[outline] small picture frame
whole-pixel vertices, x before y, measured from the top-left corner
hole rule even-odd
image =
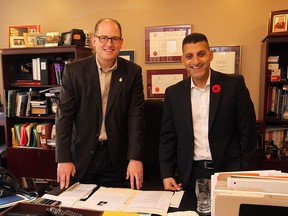
[[[46,39],[45,46],[48,47],[54,46],[58,46],[58,45],[60,41],[60,33],[58,32],[47,32],[46,35]]]
[[[35,47],[36,41],[36,34],[34,33],[24,33],[25,46],[28,47]]]
[[[60,45],[64,46],[71,45],[72,39],[72,33],[70,30],[69,32],[65,32],[61,34],[61,36]]]
[[[273,28],[272,32],[286,32],[287,30],[287,15],[285,14],[283,15],[277,15],[273,16]]]
[[[11,41],[12,37],[16,37],[20,36],[24,37],[24,33],[40,33],[40,25],[23,25],[19,26],[9,26],[8,33],[9,31],[9,47],[12,47],[14,45],[15,48],[15,43]]]
[[[278,11],[274,11],[270,12],[270,17],[268,27],[268,34],[287,34],[287,30],[288,14],[288,10],[282,10]]]
[[[10,47],[13,48],[22,48],[26,47],[25,44],[25,40],[24,36],[11,36],[10,39]]]
[[[135,50],[122,50],[119,52],[119,56],[129,61],[134,62],[135,62]]]
[[[36,40],[35,47],[44,47],[46,43],[46,35],[42,34],[36,34]]]

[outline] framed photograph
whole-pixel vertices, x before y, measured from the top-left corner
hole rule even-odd
[[[187,73],[186,69],[162,69],[158,70],[147,70],[147,97],[150,98],[164,98],[166,88],[188,77],[188,73]]]
[[[71,45],[72,39],[72,33],[70,30],[69,32],[65,32],[61,34],[61,35],[60,45],[64,45],[63,46],[67,45]]]
[[[287,24],[288,14],[288,10],[282,10],[278,11],[274,11],[270,12],[270,17],[268,25],[268,34],[287,34]]]
[[[22,48],[26,47],[25,45],[25,41],[24,36],[11,36],[10,39],[10,47],[13,48]]]
[[[25,46],[28,47],[35,47],[36,41],[36,34],[34,33],[24,33]]]
[[[191,25],[184,25],[163,26],[153,27],[145,27],[145,63],[171,62],[181,62],[182,48],[182,42],[185,37],[186,36],[191,33]]]
[[[45,46],[48,47],[54,46],[58,46],[58,45],[60,41],[60,33],[58,32],[47,32],[46,35],[46,39]]]
[[[40,34],[36,34],[36,42],[35,46],[38,47],[44,47],[46,42],[46,35]]]
[[[12,37],[24,36],[24,33],[40,33],[40,25],[24,25],[20,26],[9,26],[8,33],[9,31],[9,46],[10,48],[12,44],[11,40],[11,36]]]
[[[127,61],[135,62],[135,51],[133,50],[121,50],[119,54],[119,56],[123,58],[129,60]]]
[[[240,73],[241,61],[241,46],[210,46],[210,50],[212,50],[214,54],[212,55],[214,56],[210,66],[214,70],[229,74],[238,74]]]

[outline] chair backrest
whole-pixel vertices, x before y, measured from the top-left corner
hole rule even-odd
[[[145,175],[147,177],[151,176],[160,175],[159,160],[158,161],[159,147],[159,138],[163,113],[163,100],[157,99],[147,99],[149,100],[145,100],[144,108],[145,120],[145,131],[146,137],[144,149],[144,158],[145,156],[143,163]]]

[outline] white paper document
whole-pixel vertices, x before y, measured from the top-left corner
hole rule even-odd
[[[173,192],[167,191],[134,191],[136,192],[133,198],[129,204],[127,206],[125,210],[127,212],[140,212],[158,214],[165,215],[168,211],[168,210]]]
[[[128,201],[131,196],[133,196],[134,191],[130,189],[116,188],[110,188],[100,187],[89,199],[84,202],[81,206],[85,208],[90,209],[102,211],[108,210],[111,211],[118,211],[123,210],[123,209],[125,205]]]
[[[56,200],[61,202],[61,206],[70,207],[74,206],[79,200],[84,198],[88,196],[93,190],[97,185],[95,184],[83,184],[77,183],[73,185],[65,191],[59,195],[57,196],[52,195],[48,194],[43,195],[42,197],[48,199]]]
[[[181,202],[182,198],[184,194],[184,191],[178,191],[174,192],[174,193],[171,199],[170,206],[170,207],[177,208],[178,208]]]
[[[81,207],[94,210],[105,211],[110,211],[133,212],[138,212],[149,213],[153,214],[166,215],[167,213],[173,192],[167,191],[144,191],[128,189],[118,188],[110,188],[100,187],[90,198],[81,204]]]

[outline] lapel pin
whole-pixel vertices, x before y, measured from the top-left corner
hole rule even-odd
[[[119,77],[119,82],[122,82],[123,81],[122,76],[120,79]]]

